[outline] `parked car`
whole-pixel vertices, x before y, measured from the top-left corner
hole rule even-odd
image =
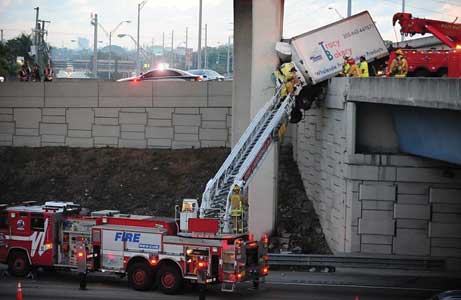
[[[460,300],[461,298],[461,290],[448,290],[450,291],[445,291],[434,296],[429,300]]]
[[[118,82],[133,81],[144,81],[159,80],[166,81],[164,80],[186,81],[202,81],[202,77],[199,75],[192,74],[188,72],[182,70],[171,68],[159,68],[157,69],[153,69],[142,74],[138,76],[119,79]]]
[[[213,70],[207,69],[195,69],[191,70],[188,70],[188,72],[193,74],[202,76],[202,77],[204,81],[213,80],[222,81],[224,80],[224,76],[220,74]]]

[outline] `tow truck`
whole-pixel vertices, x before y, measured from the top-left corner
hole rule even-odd
[[[452,23],[435,20],[414,17],[409,13],[396,13],[393,17],[393,26],[398,22],[401,27],[400,32],[407,36],[412,36],[416,34],[424,34],[429,33],[433,35],[450,48],[450,50],[427,50],[401,49],[408,62],[409,69],[408,76],[419,77],[447,77],[457,78],[461,77],[461,23]],[[390,76],[390,67],[392,60],[397,56],[394,50],[389,57],[386,75]]]
[[[127,277],[130,284],[135,290],[147,290],[157,285],[165,294],[176,294],[189,282],[203,285],[220,284],[222,291],[233,292],[237,284],[249,281],[256,289],[269,273],[267,250],[269,241],[267,234],[256,240],[248,230],[247,206],[240,221],[242,231],[235,232],[231,217],[231,197],[237,184],[242,197],[247,194],[248,184],[273,144],[282,137],[295,105],[295,97],[303,85],[299,83],[293,92],[284,97],[280,96],[280,85],[274,95],[255,116],[216,174],[207,184],[199,206],[198,199],[184,199],[181,206],[176,206],[174,218],[123,214],[116,210],[104,210],[84,213],[79,205],[71,202],[46,202],[41,205],[31,202],[26,202],[16,206],[0,205],[0,262],[8,264],[9,272],[16,276],[25,276],[34,268],[40,267],[53,269],[74,270],[81,272],[105,272]]]

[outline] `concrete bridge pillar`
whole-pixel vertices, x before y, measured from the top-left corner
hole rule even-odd
[[[234,0],[234,71],[232,111],[232,144],[235,145],[252,118],[274,93],[274,85],[271,80],[271,74],[278,64],[278,59],[274,49],[275,45],[282,38],[284,0]],[[252,181],[249,190],[249,230],[258,238],[264,233],[271,231],[275,225],[277,194],[277,183],[278,157],[277,144],[270,152]]]

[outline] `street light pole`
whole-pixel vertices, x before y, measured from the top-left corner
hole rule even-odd
[[[97,78],[97,45],[98,41],[97,37],[98,25],[98,15],[96,14],[94,14],[94,16],[92,20],[92,23],[94,27],[94,37],[93,64],[93,74],[94,78]]]
[[[352,0],[348,0],[347,11],[347,17],[350,17],[352,13]]]
[[[110,81],[111,77],[112,68],[111,70],[112,63],[111,65],[112,53],[112,44],[111,42],[112,34],[115,34],[116,32],[123,23],[131,23],[131,21],[129,20],[124,20],[126,21],[121,21],[113,30],[109,32],[109,71],[108,78]],[[107,32],[106,33],[107,35]]]
[[[208,68],[208,64],[207,49],[207,24],[205,24],[205,41],[204,58],[204,68],[206,69]]]
[[[140,50],[139,51],[140,27],[140,12],[141,10],[147,2],[149,0],[145,0],[139,3],[138,4],[138,13],[137,32],[137,40],[136,44],[137,48],[136,61],[136,66],[137,68],[136,71],[138,75],[140,72],[139,52]]]
[[[231,77],[229,76],[230,72],[230,41],[231,37],[229,35],[228,40],[227,53],[227,57],[226,72],[228,77]]]
[[[198,39],[198,48],[197,53],[198,57],[197,58],[197,69],[201,69],[201,46],[202,22],[202,0],[199,0],[199,20]]]

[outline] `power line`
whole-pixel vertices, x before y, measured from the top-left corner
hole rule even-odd
[[[416,9],[421,10],[438,14],[445,15],[453,17],[457,17],[458,16],[451,15],[444,12],[434,10],[426,8],[414,6],[415,5],[406,4],[407,7],[410,7]],[[399,1],[398,3],[390,0],[383,0],[390,3],[391,3],[400,7],[401,3],[400,2],[399,0],[396,1]]]
[[[443,0],[432,0],[432,1],[444,4],[452,5],[454,6],[461,7],[461,4],[459,3],[455,3]]]

